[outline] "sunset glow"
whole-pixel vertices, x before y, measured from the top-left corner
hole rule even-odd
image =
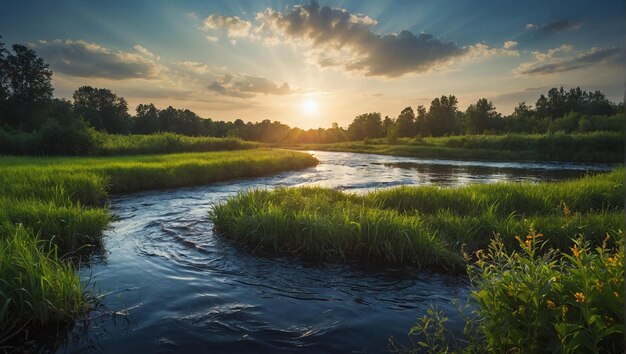
[[[359,114],[372,111],[395,117],[407,106],[428,105],[433,98],[450,94],[456,95],[461,110],[483,97],[492,101],[500,113],[509,114],[521,100],[533,105],[540,94],[552,87],[580,87],[586,90],[601,90],[615,102],[623,100],[623,2],[603,1],[590,5],[587,1],[555,2],[499,2],[495,4],[470,1],[428,2],[406,1],[383,2],[373,1],[314,1],[300,0],[277,3],[268,1],[195,1],[183,2],[153,1],[141,3],[80,2],[65,6],[55,2],[13,1],[2,17],[0,32],[4,43],[26,43],[49,64],[54,73],[55,96],[68,98],[82,85],[108,88],[128,100],[131,114],[139,103],[153,103],[160,108],[173,107],[190,109],[202,117],[230,121],[240,118],[253,122],[269,119],[304,128],[329,127],[334,121],[345,127]],[[322,107],[311,95],[325,99]],[[309,119],[322,112],[318,120]]]
[[[307,98],[303,103],[301,109],[302,107],[302,113],[309,116],[314,116],[319,114],[319,107],[318,103],[315,99],[311,98]]]

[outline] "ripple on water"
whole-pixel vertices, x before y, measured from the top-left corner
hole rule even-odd
[[[111,209],[117,219],[105,236],[106,256],[80,271],[85,280],[91,276],[104,296],[101,306],[83,326],[77,326],[57,352],[99,351],[104,352],[184,352],[207,351],[234,352],[317,352],[386,351],[389,336],[405,340],[407,331],[432,302],[447,314],[453,331],[460,332],[463,324],[450,300],[467,298],[468,290],[465,280],[441,275],[416,272],[412,269],[374,269],[355,264],[308,264],[295,259],[256,256],[214,236],[208,213],[214,205],[242,190],[254,188],[273,188],[280,186],[320,185],[359,193],[388,186],[435,184],[447,186],[471,183],[490,183],[498,181],[537,181],[576,177],[585,173],[611,169],[605,165],[500,163],[496,162],[428,160],[362,154],[315,152],[321,163],[317,167],[256,179],[225,182],[208,186],[139,193],[113,197]]]

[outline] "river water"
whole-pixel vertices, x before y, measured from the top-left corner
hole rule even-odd
[[[435,305],[450,317],[449,324],[453,331],[460,332],[464,324],[450,300],[468,298],[468,286],[463,278],[419,272],[409,268],[395,269],[372,269],[353,264],[309,264],[297,259],[259,257],[222,240],[213,233],[208,213],[214,205],[245,189],[284,186],[317,185],[359,193],[392,186],[433,184],[448,186],[505,181],[552,181],[607,170],[612,166],[557,163],[517,163],[421,159],[334,152],[311,152],[321,161],[317,167],[257,179],[231,181],[207,186],[147,192],[113,197],[110,205],[116,220],[105,234],[105,251],[80,268],[81,277],[89,281],[103,297],[100,306],[84,321],[77,323],[68,336],[52,346],[58,353],[93,352],[113,353],[280,352],[386,352],[391,335],[406,345],[408,330],[430,305]]]

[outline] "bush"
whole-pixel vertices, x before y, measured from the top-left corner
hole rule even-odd
[[[71,120],[64,124],[52,119],[46,121],[41,127],[37,133],[38,139],[38,152],[47,154],[70,155],[83,155],[91,153],[96,147],[93,135],[96,132],[83,121],[79,119]]]
[[[568,253],[563,253],[553,250],[543,252],[544,243],[543,236],[531,229],[529,235],[518,240],[520,250],[509,253],[500,239],[496,237],[486,251],[476,251],[476,262],[467,268],[473,288],[468,305],[472,310],[465,327],[466,341],[461,341],[453,337],[445,328],[446,318],[439,312],[432,310],[419,320],[409,334],[421,338],[411,350],[425,348],[433,352],[495,352],[510,353],[561,352],[566,353],[591,352],[624,353],[624,256],[623,235],[621,231],[607,236],[603,245],[592,250],[588,243],[579,238],[575,240]],[[615,249],[606,248],[609,238],[615,238],[614,243],[618,245]]]

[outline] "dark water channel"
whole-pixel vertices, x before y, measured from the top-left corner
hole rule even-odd
[[[467,298],[468,288],[463,279],[405,269],[370,269],[348,264],[308,264],[296,259],[255,256],[215,236],[207,216],[213,205],[246,188],[273,188],[277,186],[318,185],[356,192],[402,185],[434,184],[447,186],[504,181],[534,181],[557,180],[610,169],[610,166],[554,163],[510,163],[469,161],[430,160],[348,153],[314,152],[321,163],[316,167],[263,178],[233,181],[201,187],[148,192],[114,197],[111,202],[112,213],[118,218],[106,233],[104,254],[80,270],[82,278],[90,280],[104,296],[101,306],[89,315],[89,319],[76,325],[57,351],[61,353],[90,352],[119,353],[275,352],[363,352],[374,353],[387,351],[390,335],[405,343],[407,331],[432,303],[449,314],[451,327],[460,331],[462,322],[449,301]]]

